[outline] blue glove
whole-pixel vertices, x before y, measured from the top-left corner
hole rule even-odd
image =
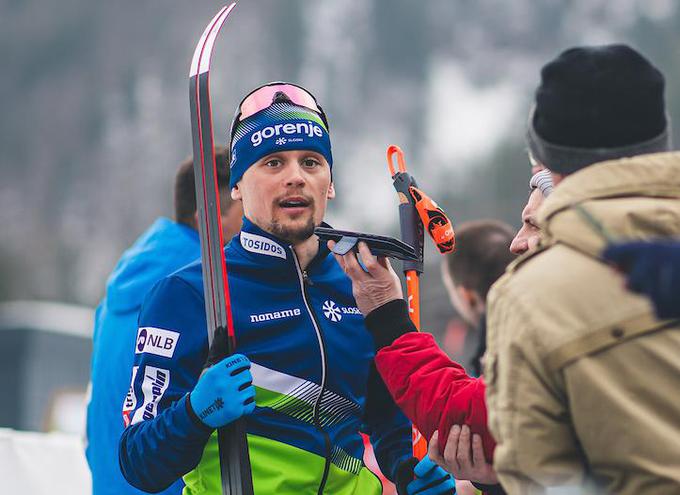
[[[620,269],[628,274],[627,283],[630,290],[646,295],[650,298],[654,306],[657,316],[661,319],[680,317],[680,242],[663,241],[653,242],[638,241],[608,246],[602,255],[605,260],[613,262]]]
[[[251,414],[255,408],[255,389],[252,383],[252,376],[250,372],[250,360],[242,354],[235,354],[225,358],[205,371],[199,379],[194,389],[189,395],[189,402],[192,409],[200,421],[209,427],[216,428],[226,425],[245,415]]]
[[[451,475],[432,461],[427,455],[413,468],[414,480],[409,482],[406,488],[407,495],[450,495],[456,493],[455,486],[455,482]],[[399,493],[403,493],[402,489]]]

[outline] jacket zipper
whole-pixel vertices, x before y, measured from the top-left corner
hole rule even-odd
[[[320,406],[325,392],[327,373],[326,350],[324,339],[315,315],[309,304],[306,285],[313,285],[306,272],[302,270],[296,255],[293,249],[291,249],[296,269],[305,306],[313,324],[317,337],[319,345],[321,358],[321,389],[313,408],[313,419],[315,427],[323,434],[326,451],[324,470],[318,491],[319,495],[323,494],[329,473],[331,460],[331,444],[330,437],[326,431],[322,427],[320,419]]]

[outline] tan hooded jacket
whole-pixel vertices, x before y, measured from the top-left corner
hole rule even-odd
[[[602,492],[625,495],[680,494],[680,321],[657,321],[648,298],[626,291],[624,277],[597,257],[607,243],[605,236],[617,241],[680,237],[680,153],[661,153],[595,164],[565,178],[539,210],[539,223],[544,235],[537,251],[518,259],[492,289],[489,297],[488,346],[485,370],[490,429],[498,443],[493,462],[502,484],[509,494],[543,493],[546,486],[592,483]]]

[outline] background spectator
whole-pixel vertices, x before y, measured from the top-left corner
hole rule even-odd
[[[513,232],[510,226],[501,222],[490,220],[479,220],[460,224],[456,229],[456,251],[446,256],[442,264],[442,277],[452,305],[470,327],[479,330],[476,335],[477,347],[472,363],[474,374],[478,376],[481,371],[480,360],[485,351],[486,329],[485,315],[487,294],[491,286],[503,273],[506,267],[514,258],[509,248],[513,238]]]

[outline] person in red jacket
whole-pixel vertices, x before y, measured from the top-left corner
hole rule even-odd
[[[335,255],[342,268],[352,280],[354,294],[359,309],[365,316],[365,325],[373,335],[376,347],[375,364],[395,402],[428,440],[432,438],[434,433],[438,432],[437,438],[447,439],[453,425],[469,425],[473,433],[480,435],[487,461],[491,461],[495,443],[487,428],[487,414],[484,396],[485,388],[483,378],[470,377],[461,366],[453,361],[438,347],[431,334],[419,333],[409,318],[407,304],[404,300],[400,281],[387,259],[373,257],[365,243],[359,243],[359,252],[366,271],[360,265],[352,250],[344,256]],[[446,443],[439,444],[439,454],[444,455]],[[493,479],[476,481],[494,483]],[[334,243],[330,241],[331,250]]]
[[[367,270],[362,269],[353,251],[336,258],[353,282],[353,291],[360,310],[366,316],[365,324],[374,337],[376,348],[376,366],[395,402],[429,441],[429,456],[460,479],[470,479],[487,493],[503,493],[491,465],[495,442],[488,429],[484,379],[469,376],[461,365],[450,359],[439,347],[431,334],[418,332],[410,319],[398,277],[386,259],[373,257],[365,245],[360,245],[359,249],[362,260]],[[503,271],[499,269],[484,288],[475,288],[483,295]],[[465,250],[465,232],[464,228],[459,231],[458,250]],[[492,243],[498,240],[491,236],[474,241]],[[452,283],[448,290],[456,290],[455,275]],[[505,250],[509,250],[509,238]]]

